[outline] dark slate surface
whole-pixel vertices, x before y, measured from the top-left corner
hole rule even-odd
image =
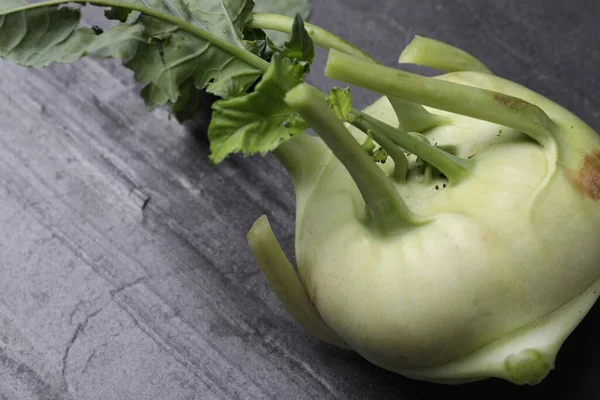
[[[207,143],[170,120],[165,112],[146,113],[130,73],[109,62],[86,60],[73,65],[53,67],[44,71],[30,71],[0,62],[0,368],[0,399],[380,399],[485,398],[491,394],[522,398],[534,397],[588,399],[600,396],[600,312],[596,307],[566,344],[558,359],[558,369],[540,386],[522,389],[496,380],[451,388],[411,381],[372,366],[355,354],[342,352],[311,339],[295,325],[270,290],[254,262],[245,241],[246,231],[257,217],[266,212],[290,254],[293,241],[294,194],[281,167],[271,158],[233,159],[216,168],[207,162]],[[486,0],[456,1],[428,0],[314,0],[313,22],[328,28],[375,54],[385,64],[394,65],[401,48],[417,33],[453,43],[479,56],[497,73],[533,88],[576,112],[595,129],[600,128],[599,102],[600,30],[596,25],[600,8],[594,0]],[[358,103],[365,105],[376,96],[360,93]],[[312,81],[325,89],[331,82],[315,76]],[[86,21],[99,20],[99,13],[90,12]],[[323,66],[323,52],[314,70]]]

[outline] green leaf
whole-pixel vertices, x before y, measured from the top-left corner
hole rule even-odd
[[[304,21],[300,14],[296,14],[292,29],[292,34],[290,40],[286,42],[284,48],[286,49],[288,57],[295,58],[312,64],[315,54],[314,44],[312,39],[305,28]]]
[[[352,98],[350,88],[343,89],[335,87],[331,91],[331,95],[326,99],[330,107],[333,110],[337,117],[343,121],[349,121],[351,118],[350,114],[352,110]]]
[[[251,52],[264,59],[270,59],[271,54],[267,54],[268,47],[267,44],[267,37],[264,31],[259,29],[246,29],[243,34],[244,35],[244,39],[249,47],[249,49]]]
[[[78,9],[51,7],[31,10],[14,14],[0,15],[0,57],[24,66],[42,68],[54,62],[73,62],[88,54],[125,60],[131,59],[136,52],[138,45],[146,42],[143,26],[120,25],[97,36],[92,29],[84,28],[78,29],[81,16]],[[26,2],[19,0],[8,0],[10,3],[2,3],[0,12],[23,6]]]
[[[379,147],[373,152],[372,157],[374,161],[380,163],[384,164],[387,161],[388,157],[388,153],[381,147]]]
[[[25,0],[2,0],[0,3],[0,12],[13,9],[27,5],[27,1]]]
[[[216,102],[213,106],[213,116],[208,132],[211,145],[211,160],[217,164],[233,153],[241,151],[244,155],[257,154],[264,154],[275,149],[283,142],[301,133],[308,128],[307,123],[288,107],[284,101],[285,94],[291,89],[303,81],[304,67],[299,61],[283,58],[278,54],[274,54],[270,67],[252,93],[242,96]]]
[[[26,10],[13,12],[28,3],[22,0],[0,0],[0,52],[0,56],[25,66],[43,67],[53,62],[72,62],[88,54],[124,59],[126,66],[133,70],[138,81],[145,85],[142,94],[149,108],[176,102],[180,95],[180,85],[192,77],[197,87],[224,98],[243,93],[260,76],[262,61],[248,50],[249,45],[243,40],[242,30],[250,17],[254,3],[249,0],[121,0],[108,16],[123,20],[127,10],[150,10],[152,16],[142,15],[138,18],[128,18],[129,23],[120,25],[97,37],[88,28],[79,28],[80,13],[76,10],[55,6],[46,6],[42,3],[33,4]],[[100,5],[107,4],[102,0],[91,0],[93,4]],[[68,1],[63,3],[85,3],[81,0]]]
[[[271,47],[276,51],[280,52],[285,57],[295,59],[306,62],[308,66],[313,62],[315,53],[313,40],[312,39],[305,28],[303,19],[298,13],[293,22],[291,38],[286,42],[282,48],[279,48],[270,42]]]
[[[150,107],[177,101],[181,84],[193,76],[197,89],[204,89],[220,97],[227,98],[243,92],[258,78],[261,72],[210,42],[182,29],[176,25],[166,23],[155,18],[144,17],[138,22],[144,25],[151,39],[148,44],[140,49],[134,59],[127,63],[128,67],[135,71],[138,82],[150,82],[141,94]],[[204,0],[200,1],[186,0],[128,0],[128,2],[144,2],[160,12],[175,15],[183,20],[212,33],[217,37],[235,45],[240,51],[247,52],[249,46],[243,41],[242,30],[251,15],[254,4],[251,0]]]
[[[298,14],[302,15],[303,20],[308,20],[310,15],[311,8],[308,0],[255,0],[256,5],[254,11],[256,12],[278,14],[293,17]],[[287,34],[273,31],[267,31],[269,39],[278,47],[282,47],[288,38]]]
[[[171,112],[181,124],[193,119],[201,115],[207,106],[203,96],[203,92],[197,89],[192,78],[181,85],[181,94],[177,101],[171,106]]]

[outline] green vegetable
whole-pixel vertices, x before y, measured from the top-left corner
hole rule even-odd
[[[495,377],[521,384],[538,384],[553,368],[558,349],[599,297],[600,284],[600,152],[600,138],[585,123],[560,106],[522,86],[496,76],[471,54],[435,40],[417,36],[400,57],[400,61],[436,68],[449,73],[430,78],[379,65],[369,55],[323,29],[285,15],[253,13],[253,1],[185,0],[95,0],[86,2],[107,8],[107,17],[121,22],[102,34],[79,26],[79,10],[58,5],[82,1],[50,1],[29,5],[21,0],[5,0],[0,6],[0,56],[22,65],[41,68],[53,62],[72,62],[86,55],[119,58],[145,86],[142,94],[149,108],[164,105],[183,119],[193,117],[198,107],[193,94],[204,89],[222,98],[214,104],[209,133],[213,162],[220,162],[233,153],[262,154],[272,151],[289,173],[296,190],[296,253],[298,276],[279,245],[264,215],[248,233],[249,246],[276,293],[298,323],[318,339],[355,351],[378,366],[412,378],[444,383],[459,383]],[[328,95],[303,82],[314,56],[314,44],[330,49],[325,75],[384,95],[365,110],[354,109],[349,89],[333,88]],[[289,40],[276,42],[262,30],[289,32]],[[304,133],[310,126],[319,137]]]
[[[213,115],[209,132],[209,136],[212,151],[211,160],[218,163],[234,152],[242,152],[246,154],[263,153],[274,150],[284,141],[292,136],[300,134],[309,127],[296,113],[287,106],[283,100],[286,93],[302,81],[305,69],[303,65],[295,59],[281,58],[276,54],[269,68],[253,92],[245,95],[218,101],[213,106]]]

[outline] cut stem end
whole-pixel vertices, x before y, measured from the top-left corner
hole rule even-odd
[[[400,55],[399,62],[430,67],[445,72],[470,71],[489,74],[493,74],[491,70],[485,66],[482,62],[470,54],[461,49],[440,41],[425,37],[420,36],[416,36],[409,44]]]

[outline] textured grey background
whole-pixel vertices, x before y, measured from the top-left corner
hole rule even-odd
[[[192,133],[170,120],[165,112],[146,113],[130,73],[112,63],[85,60],[74,65],[58,65],[43,71],[30,71],[0,62],[0,361],[0,399],[386,399],[485,398],[492,394],[520,398],[533,397],[587,399],[600,397],[600,313],[597,306],[568,341],[559,356],[556,369],[541,386],[520,388],[496,380],[453,387],[414,382],[374,367],[357,356],[314,341],[298,328],[275,298],[253,260],[245,242],[245,233],[257,217],[266,212],[290,255],[292,250],[294,198],[285,174],[272,158],[233,158],[217,168],[207,162],[207,147],[201,132]],[[485,61],[496,73],[524,84],[561,103],[599,130],[600,28],[596,27],[600,7],[595,1],[529,0],[447,0],[314,0],[313,21],[368,50],[387,65],[394,65],[403,46],[417,33],[457,44]],[[357,91],[358,105],[365,105],[376,96]],[[332,83],[315,75],[311,80],[324,89]],[[89,23],[102,19],[93,11],[86,16]],[[324,55],[321,51],[314,71],[321,71]]]

